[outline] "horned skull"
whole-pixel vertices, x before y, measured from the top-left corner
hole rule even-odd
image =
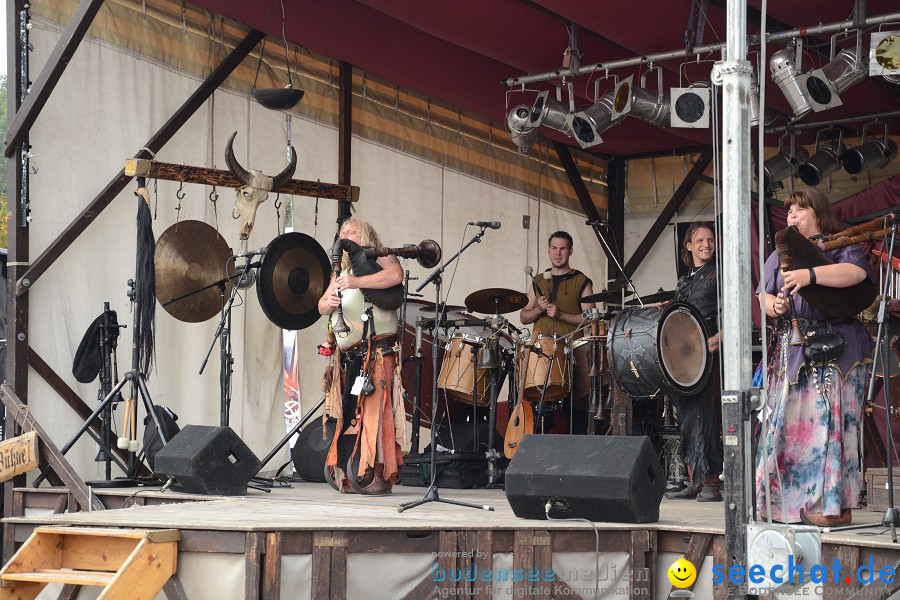
[[[257,210],[260,204],[266,200],[270,191],[279,188],[291,179],[296,168],[297,156],[295,149],[291,146],[291,160],[288,166],[280,173],[272,177],[266,175],[261,171],[254,169],[246,170],[239,164],[234,155],[233,144],[237,132],[234,132],[227,143],[226,150],[226,163],[229,169],[244,185],[236,189],[236,198],[232,217],[241,219],[240,240],[248,239],[253,227]]]

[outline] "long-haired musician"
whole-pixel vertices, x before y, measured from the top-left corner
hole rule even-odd
[[[336,432],[326,462],[334,485],[342,492],[356,491],[372,495],[389,493],[396,480],[402,458],[399,440],[405,436],[405,421],[402,404],[395,408],[395,402],[401,402],[396,361],[397,310],[382,309],[368,301],[363,290],[384,290],[402,283],[403,271],[398,259],[391,255],[374,259],[380,269],[364,275],[354,273],[348,253],[344,253],[340,274],[333,278],[317,305],[321,315],[331,315],[330,326],[335,324],[338,306],[351,329],[346,335],[335,335],[338,348],[326,384],[326,418],[336,419]],[[343,221],[338,237],[355,242],[358,246],[380,248],[382,244],[374,228],[360,218]],[[354,478],[343,472],[352,457],[360,462]]]
[[[785,523],[801,521],[822,526],[844,525],[851,522],[850,508],[857,506],[860,487],[860,460],[857,443],[866,379],[867,364],[871,362],[873,343],[858,318],[834,318],[809,304],[795,292],[812,284],[843,289],[869,278],[874,283],[875,277],[862,249],[856,244],[823,253],[836,264],[780,271],[777,251],[767,258],[760,288],[760,302],[767,316],[777,320],[779,336],[768,369],[768,399],[769,409],[766,439],[760,441],[757,459],[756,500],[760,514]],[[790,194],[785,203],[788,225],[797,227],[800,234],[809,238],[840,231],[840,224],[826,196],[819,189],[807,188]],[[823,366],[813,366],[806,357],[803,346],[790,345],[790,296],[793,300],[794,316],[801,320],[802,333],[834,331],[843,338],[843,351]],[[766,502],[766,477],[771,497]]]
[[[673,395],[673,400],[678,410],[678,419],[682,436],[682,452],[691,478],[684,489],[665,494],[670,498],[692,499],[703,502],[714,502],[722,500],[719,484],[719,475],[724,456],[721,438],[720,381],[718,369],[714,367],[712,375],[700,391],[690,396]],[[710,336],[707,342],[707,348],[711,353],[718,350],[720,335],[718,328],[719,303],[717,290],[716,243],[713,225],[707,222],[694,222],[689,227],[682,242],[681,260],[690,270],[677,281],[674,299],[692,304],[703,317]]]

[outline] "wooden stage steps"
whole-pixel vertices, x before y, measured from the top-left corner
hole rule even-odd
[[[104,588],[98,597],[105,600],[152,600],[176,571],[179,534],[177,529],[153,530],[105,528],[42,526],[37,528],[0,572],[0,599],[34,599],[48,584],[55,583],[73,586],[94,586]]]

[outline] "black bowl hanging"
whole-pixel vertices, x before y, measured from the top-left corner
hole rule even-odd
[[[297,105],[304,95],[304,91],[290,87],[280,88],[254,88],[250,92],[259,104],[266,108],[274,110],[285,110],[290,109]]]

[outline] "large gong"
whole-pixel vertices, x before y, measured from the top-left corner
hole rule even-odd
[[[257,292],[260,305],[268,318],[283,329],[294,330],[304,329],[314,324],[319,319],[318,302],[330,281],[331,269],[327,254],[314,238],[298,232],[291,232],[276,237],[269,245],[257,278]]]

